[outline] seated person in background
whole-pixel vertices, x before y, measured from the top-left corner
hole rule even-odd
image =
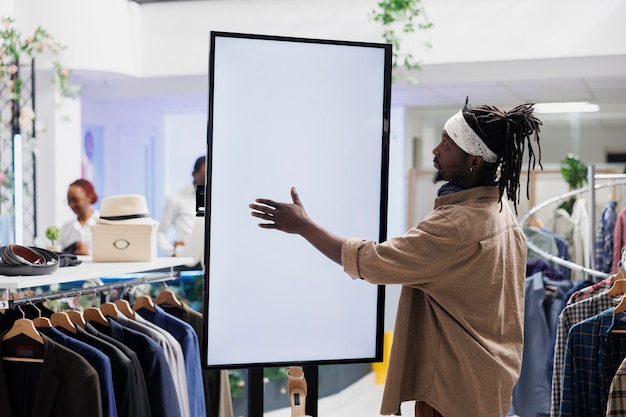
[[[91,206],[98,201],[98,196],[95,191],[93,184],[87,180],[83,179],[79,179],[70,184],[67,194],[68,205],[77,216],[77,218],[66,223],[62,226],[59,242],[63,251],[73,253],[77,255],[90,255],[91,241],[91,236],[90,227],[96,223],[100,213]]]
[[[177,252],[188,240],[197,224],[196,223],[196,185],[205,185],[206,165],[206,160],[205,156],[201,156],[196,161],[192,172],[193,182],[185,187],[179,190],[168,197],[161,217],[159,221],[158,236],[158,241],[159,247],[164,254],[170,256],[176,256]],[[171,242],[167,234],[172,225],[175,229],[175,240]]]

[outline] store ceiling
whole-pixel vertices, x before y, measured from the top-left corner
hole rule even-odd
[[[617,56],[613,57],[591,57],[572,59],[552,59],[529,61],[436,65],[423,67],[417,83],[395,83],[391,99],[395,104],[434,110],[461,106],[468,95],[471,104],[492,104],[507,109],[514,105],[529,102],[541,103],[552,102],[591,102],[599,105],[601,111],[594,113],[583,113],[579,116],[592,124],[597,124],[607,128],[626,126],[626,57]],[[563,114],[546,117],[558,117],[567,122],[567,118]]]
[[[454,62],[423,65],[422,70],[412,75],[415,81],[405,81],[401,73],[394,81],[392,92],[392,105],[416,108],[427,117],[439,118],[439,112],[448,115],[451,108],[458,109],[468,96],[471,104],[491,104],[507,110],[517,104],[529,102],[537,103],[567,101],[591,102],[600,105],[600,112],[579,114],[589,126],[597,125],[605,128],[626,127],[626,55],[604,56],[557,57],[538,59],[473,62]],[[156,98],[161,94],[208,94],[208,75],[200,74],[177,77],[149,78],[138,78],[99,73],[82,74],[77,70],[78,82],[83,85],[83,96],[97,98],[122,98],[138,100]],[[568,116],[563,114],[543,118],[557,118],[568,124]],[[167,0],[132,0],[138,3],[162,2]]]
[[[426,118],[431,117],[435,119],[449,115],[450,109],[457,109],[462,106],[467,95],[472,105],[489,104],[508,110],[515,105],[530,102],[538,103],[572,101],[591,102],[600,105],[600,111],[596,113],[581,113],[580,117],[589,126],[598,126],[604,128],[626,127],[626,58],[619,57],[606,62],[597,58],[593,68],[614,67],[622,74],[605,74],[592,70],[568,76],[558,76],[560,63],[552,63],[553,69],[549,69],[546,65],[537,73],[515,69],[523,63],[503,63],[458,64],[426,66],[420,72],[416,83],[395,79],[392,91],[392,105],[418,109]],[[94,74],[82,76],[77,74],[83,87],[83,97],[90,98],[141,100],[158,98],[160,90],[167,86],[169,104],[174,105],[170,93],[208,95],[208,75],[141,79],[129,77],[113,77],[109,74]],[[543,119],[559,119],[565,124],[569,123],[568,115],[543,115]],[[507,66],[514,67],[509,72]]]

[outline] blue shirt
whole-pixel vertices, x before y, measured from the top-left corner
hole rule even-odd
[[[610,273],[612,268],[613,257],[614,232],[617,216],[616,209],[617,201],[609,201],[603,209],[600,220],[597,227],[595,246],[595,269],[603,272]]]
[[[545,278],[542,270],[525,279],[524,335],[523,360],[519,379],[513,390],[513,402],[514,412],[521,417],[535,417],[550,414],[551,391],[550,386],[551,382],[546,373],[547,359],[550,349],[553,331],[556,327],[562,299],[573,284],[568,280],[562,280],[556,281]],[[547,285],[554,287],[556,292],[553,296],[547,295],[546,290]]]
[[[560,416],[604,417],[606,413],[606,408],[610,386],[613,378],[626,354],[626,334],[616,333],[611,333],[612,328],[626,328],[623,322],[623,314],[614,315],[614,308],[611,307],[601,313],[576,324],[570,329],[566,344],[563,372],[563,381],[560,410]]]

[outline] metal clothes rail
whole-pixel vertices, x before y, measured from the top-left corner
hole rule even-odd
[[[145,275],[139,278],[122,281],[118,281],[108,284],[103,284],[92,287],[72,289],[65,291],[61,291],[31,296],[19,297],[14,299],[0,300],[0,309],[9,309],[20,305],[33,304],[37,302],[48,301],[65,298],[100,293],[120,288],[129,288],[134,286],[177,279],[180,274],[178,271],[170,271],[166,272],[158,272],[135,274],[131,275]]]
[[[564,193],[544,201],[532,208],[524,215],[520,221],[520,226],[524,228],[531,216],[541,209],[579,194],[589,193],[590,197],[588,201],[590,224],[590,230],[587,231],[590,241],[595,243],[595,229],[596,225],[595,214],[596,207],[595,191],[602,188],[611,187],[617,185],[626,185],[626,174],[595,174],[595,165],[588,166],[588,186],[575,190]],[[528,240],[527,245],[529,249],[550,262],[567,267],[572,270],[583,272],[585,274],[602,278],[608,278],[610,274],[580,265],[563,259],[544,251]],[[603,184],[596,184],[597,179],[604,180],[613,180]],[[593,253],[590,259],[594,259]]]

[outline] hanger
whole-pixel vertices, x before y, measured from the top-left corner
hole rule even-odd
[[[608,293],[609,296],[615,296],[626,293],[626,278],[619,278],[613,280],[612,285],[609,290]]]
[[[43,337],[41,335],[36,329],[31,319],[21,318],[16,320],[10,330],[2,336],[2,342],[6,341],[16,336],[21,334],[29,337],[39,343],[44,343]]]
[[[117,305],[112,302],[106,302],[101,305],[100,308],[101,311],[105,317],[110,317],[114,319],[116,319],[121,313],[117,306]]]
[[[3,346],[3,352],[17,351],[17,344],[23,351],[25,346],[32,347],[33,356],[29,357],[9,356],[3,356],[3,360],[19,362],[30,362],[43,363],[43,350],[44,340],[40,333],[36,330],[34,323],[30,320],[25,318],[21,318],[16,320],[10,330],[3,335],[1,341],[8,346]],[[23,310],[19,310],[24,314]]]
[[[117,307],[120,312],[125,316],[131,319],[135,319],[135,314],[131,307],[129,302],[127,300],[123,299],[119,299],[114,301],[114,303]]]
[[[617,306],[614,309],[614,315],[616,315],[625,311],[626,311],[626,296],[623,296]],[[626,329],[613,329],[609,332],[611,333],[626,334]]]
[[[531,216],[528,220],[528,225],[534,227],[541,229],[543,228],[543,221],[534,216]]]
[[[85,310],[83,314],[84,318],[87,322],[93,322],[101,324],[105,326],[110,327],[109,320],[105,317],[100,309],[94,307],[90,307]]]
[[[160,305],[170,305],[176,307],[180,309],[184,309],[182,302],[178,299],[175,293],[171,289],[167,288],[160,292],[158,296],[154,301],[155,304]]]
[[[86,322],[83,314],[82,311],[76,310],[71,310],[67,312],[67,314],[71,322],[75,325],[84,329],[86,328]]]
[[[152,312],[156,311],[154,303],[152,299],[147,295],[142,295],[137,298],[132,308],[134,311],[138,311],[139,309],[144,308]]]
[[[38,308],[34,303],[30,302],[31,305],[36,309],[38,313],[38,317],[34,318],[32,321],[34,326],[37,327],[52,327],[51,321],[47,317],[43,317],[41,309]]]
[[[614,280],[611,289],[609,289],[609,295],[615,295],[611,292],[615,287],[619,287],[620,293],[624,294],[626,287],[626,274],[624,273],[624,269],[620,261],[620,266],[618,272],[615,276],[619,276],[618,280]],[[623,295],[620,301],[614,309],[614,315],[621,313],[626,311],[626,295]],[[626,334],[626,329],[615,329],[610,332],[613,333]]]
[[[71,320],[67,312],[56,312],[51,315],[50,321],[54,327],[60,327],[71,332],[77,334],[76,327]]]

